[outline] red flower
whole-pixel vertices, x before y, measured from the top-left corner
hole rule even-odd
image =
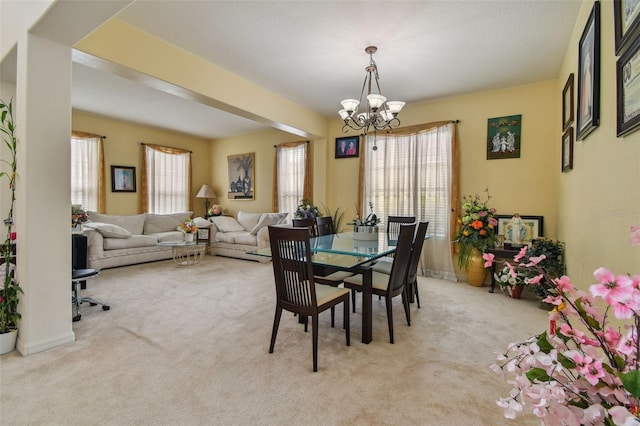
[[[486,233],[486,230],[482,229],[479,231],[479,234],[483,236],[486,235],[487,231]]]
[[[483,228],[484,225],[482,221],[478,220],[474,220],[471,225],[474,229],[478,230]]]

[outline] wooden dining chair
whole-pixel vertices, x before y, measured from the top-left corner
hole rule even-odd
[[[350,331],[349,290],[344,288],[337,288],[316,284],[314,280],[309,233],[306,229],[269,226],[269,233],[273,268],[277,293],[276,306],[269,353],[273,353],[281,316],[283,309],[292,312],[307,321],[310,316],[312,323],[313,370],[317,372],[318,332],[318,314],[343,302],[343,323],[346,335],[346,345],[350,346]]]
[[[415,223],[416,221],[415,216],[387,216],[386,230],[387,234],[393,235],[397,235],[399,233],[400,225],[402,224]]]
[[[320,236],[334,234],[333,220],[331,216],[325,216],[321,217],[316,217],[316,224],[317,236]]]
[[[405,282],[406,290],[410,301],[412,300],[412,296],[415,295],[418,308],[421,308],[420,304],[417,277],[417,272],[423,248],[425,236],[428,228],[429,222],[419,222],[412,246],[409,264],[407,271],[407,276]],[[378,272],[390,275],[391,271],[392,262],[385,262],[377,262],[372,268],[373,272]]]
[[[414,234],[416,228],[416,224],[401,224],[399,230],[398,241],[390,275],[378,272],[372,271],[372,293],[384,297],[385,301],[388,321],[390,343],[394,343],[393,316],[393,306],[392,301],[394,297],[401,295],[407,323],[410,327],[410,320],[409,301],[405,289],[406,276],[409,264]],[[354,291],[362,291],[362,282],[363,276],[359,274],[344,279],[344,287],[352,290],[352,300],[354,300]]]
[[[294,227],[305,227],[309,228],[310,237],[311,236],[317,236],[316,219],[314,218],[295,218],[291,220]]]

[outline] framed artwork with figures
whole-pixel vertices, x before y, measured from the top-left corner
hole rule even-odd
[[[254,189],[255,181],[255,153],[245,153],[247,154],[232,155],[228,156],[228,175],[229,179],[228,196],[228,200],[253,200],[255,197]]]
[[[530,244],[532,240],[543,236],[543,216],[520,215],[517,212],[512,215],[496,215],[495,217],[498,221],[497,235],[504,235],[504,244],[505,248],[510,247],[517,247]],[[516,216],[519,216],[519,221]]]

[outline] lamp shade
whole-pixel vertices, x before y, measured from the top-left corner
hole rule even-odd
[[[198,198],[215,199],[217,197],[214,190],[206,184],[203,184],[196,196]]]

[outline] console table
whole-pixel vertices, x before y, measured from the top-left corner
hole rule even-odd
[[[157,245],[166,246],[172,246],[173,260],[179,266],[186,266],[199,264],[205,254],[207,246],[206,244],[201,244],[198,242],[192,242],[188,243],[183,241],[179,242],[161,242]]]
[[[490,294],[494,292],[496,281],[495,282],[496,261],[501,260],[500,264],[504,264],[504,261],[509,260],[513,260],[514,256],[515,256],[519,253],[519,249],[502,248],[504,249],[492,248],[494,249],[487,249],[487,253],[494,255],[494,261],[490,269],[491,277],[491,285],[489,290]]]

